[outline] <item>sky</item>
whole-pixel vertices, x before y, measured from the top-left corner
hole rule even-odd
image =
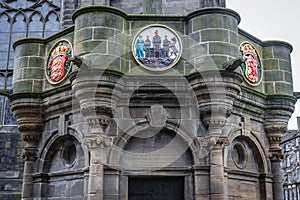
[[[293,76],[293,84],[295,92],[300,92],[300,33],[299,35],[300,27],[300,22],[296,20],[300,18],[300,13],[299,9],[300,5],[300,0],[289,0],[285,1],[279,0],[253,0],[249,1],[243,0],[226,0],[226,7],[239,13],[241,20],[239,27],[240,28],[263,41],[268,40],[278,40],[290,43],[293,47],[293,52],[291,53]],[[296,104],[294,112],[289,122],[288,127],[289,130],[293,129],[297,129],[297,121],[296,117],[300,115],[300,98]]]

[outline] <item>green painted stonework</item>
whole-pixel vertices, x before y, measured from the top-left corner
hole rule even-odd
[[[201,33],[201,42],[218,41],[224,42],[228,42],[229,38],[228,33],[230,33],[226,30],[202,30]]]
[[[83,41],[92,39],[93,32],[94,28],[92,27],[88,28],[84,28],[79,30],[75,33],[75,37],[77,42],[81,42]]]
[[[265,70],[279,70],[279,60],[275,59],[265,59],[267,60],[262,60],[262,63]]]
[[[128,14],[118,9],[105,6],[91,6],[76,10],[73,16],[74,26],[45,39],[28,39],[17,41],[14,45],[16,52],[13,91],[9,96],[12,108],[28,146],[26,165],[31,171],[26,171],[26,177],[33,179],[25,187],[24,191],[35,198],[46,198],[51,200],[63,198],[114,199],[127,199],[128,180],[132,176],[139,176],[140,172],[148,171],[149,175],[185,176],[184,184],[187,199],[229,199],[233,198],[248,199],[273,199],[277,194],[268,188],[277,188],[277,182],[271,178],[278,174],[278,167],[274,166],[280,157],[277,140],[282,136],[293,110],[296,99],[293,94],[290,54],[292,49],[289,44],[278,41],[261,41],[248,33],[238,28],[240,17],[236,12],[223,8],[209,8],[201,9],[185,15]],[[143,67],[133,55],[134,40],[137,33],[145,27],[154,24],[167,26],[174,30],[182,42],[181,57],[171,69],[152,71]],[[66,79],[57,85],[49,83],[46,78],[45,71],[49,55],[53,46],[63,39],[68,39],[73,49],[71,61],[73,65]],[[246,41],[252,43],[261,58],[262,69],[261,73],[262,81],[252,86],[242,74],[240,66],[243,62],[239,48],[239,44]],[[172,134],[180,138],[174,147],[166,157],[156,156],[146,160],[145,157],[131,158],[127,152],[152,152],[154,147],[170,144]],[[163,163],[177,151],[181,144],[188,145],[180,157],[155,171],[146,163],[150,161],[153,166]],[[158,137],[138,139],[133,136],[146,130],[156,134],[157,129],[171,132]],[[242,183],[251,186],[237,190],[232,188]],[[207,153],[205,148],[212,140],[213,144]],[[242,148],[243,155],[239,155],[235,148]],[[239,163],[239,157],[246,159]],[[157,12],[148,7],[149,12]],[[38,150],[37,156],[32,150]],[[64,190],[67,186],[72,190]]]

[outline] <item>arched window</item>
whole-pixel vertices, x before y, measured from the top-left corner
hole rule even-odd
[[[14,66],[14,58],[13,43],[20,38],[31,37],[39,38],[43,37],[47,37],[57,32],[61,29],[61,15],[60,17],[61,0],[34,0],[36,1],[28,0],[2,0],[0,3],[0,53],[0,89],[12,89],[12,74]],[[0,97],[0,126],[5,125],[15,125],[16,123],[12,113],[9,107],[9,103],[7,97]]]

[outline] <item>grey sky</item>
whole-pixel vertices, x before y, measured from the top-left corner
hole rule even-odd
[[[300,92],[300,33],[299,35],[300,27],[299,19],[300,17],[300,13],[299,9],[300,5],[300,1],[298,0],[278,1],[280,0],[254,0],[250,1],[242,0],[226,0],[226,7],[235,11],[238,12],[241,17],[241,21],[239,27],[244,30],[261,40],[279,40],[284,41],[289,43],[293,46],[292,59],[292,63],[294,87],[294,91]],[[296,117],[300,115],[300,101],[299,99],[296,105],[295,111],[289,123],[289,129],[297,129]]]

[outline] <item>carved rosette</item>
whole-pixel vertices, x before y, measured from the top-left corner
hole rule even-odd
[[[207,71],[199,73],[194,73],[188,77],[191,84],[197,97],[198,101],[201,118],[206,126],[209,128],[211,134],[215,134],[219,135],[221,130],[225,125],[229,116],[230,116],[234,100],[236,99],[241,90],[240,86],[242,82],[242,76],[236,72],[223,70],[216,70],[212,71]]]

